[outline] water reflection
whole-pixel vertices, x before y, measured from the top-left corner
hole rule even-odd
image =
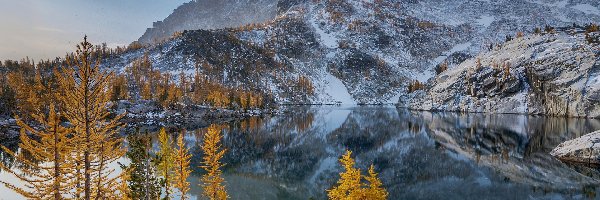
[[[381,106],[349,107],[323,106],[319,107],[288,107],[282,115],[271,117],[256,117],[224,124],[224,146],[228,149],[223,161],[227,164],[224,169],[227,189],[233,199],[325,199],[325,193],[335,182],[341,169],[337,161],[347,148],[353,151],[359,168],[364,170],[373,162],[390,194],[391,199],[479,199],[484,196],[488,199],[520,199],[533,197],[546,198],[561,196],[567,198],[594,197],[600,175],[598,168],[594,167],[569,166],[549,156],[548,152],[561,142],[600,129],[600,120],[552,118],[536,116],[471,114],[420,112]],[[198,182],[203,172],[199,167],[203,154],[199,147],[204,129],[197,129],[198,124],[189,124],[183,127],[172,127],[169,132],[176,133],[183,128],[188,129],[185,139],[191,149],[194,171],[191,178],[191,195],[200,196],[202,192]],[[1,155],[3,162],[9,163],[11,159]],[[150,139],[156,143],[156,137],[151,132]],[[140,130],[153,130],[153,128],[139,127]],[[7,189],[0,187],[0,193],[4,193]]]

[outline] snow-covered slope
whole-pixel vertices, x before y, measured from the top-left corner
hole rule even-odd
[[[451,67],[469,58],[493,44],[503,41],[506,35],[514,36],[517,31],[531,32],[536,27],[570,25],[574,22],[581,24],[600,21],[600,15],[592,11],[600,6],[597,1],[528,1],[524,0],[476,1],[459,0],[453,1],[438,0],[412,1],[388,0],[382,1],[346,0],[325,0],[319,1],[297,0],[257,1],[247,7],[259,5],[264,13],[275,13],[275,17],[265,23],[229,29],[188,31],[180,37],[111,59],[108,64],[116,68],[123,68],[146,51],[152,53],[152,59],[158,69],[176,74],[180,71],[195,71],[194,66],[207,63],[218,68],[222,74],[232,75],[226,84],[250,83],[259,88],[272,92],[278,101],[284,103],[380,103],[395,102],[398,96],[405,93],[407,84],[413,79],[424,81],[434,76],[434,68],[441,63],[448,62]],[[184,29],[211,29],[215,27],[187,26],[189,20],[198,20],[209,23],[221,17],[196,19],[195,13],[209,12],[200,7],[192,9],[177,9],[171,16],[189,16],[186,20],[164,20],[160,33],[170,33]],[[315,93],[311,95],[295,90],[289,83],[301,76],[309,77],[315,87]],[[241,0],[221,2],[225,7],[232,6],[245,10]],[[198,37],[216,37],[225,44]],[[236,16],[245,15],[232,13],[222,16]],[[245,56],[252,51],[255,56]]]
[[[578,32],[582,30],[575,29],[553,34],[534,34],[512,40],[489,52],[481,53],[475,58],[467,60],[458,66],[441,73],[428,83],[426,91],[417,91],[409,95],[411,99],[402,103],[406,106],[415,109],[473,112],[541,114],[564,116],[595,117],[600,116],[600,53],[599,43],[591,43],[587,41],[586,34],[580,33],[570,34],[566,32]]]

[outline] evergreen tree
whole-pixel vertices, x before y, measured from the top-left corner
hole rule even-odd
[[[223,149],[220,143],[222,137],[220,130],[217,129],[217,126],[213,125],[208,128],[208,130],[204,136],[204,140],[202,148],[204,152],[203,162],[201,167],[206,170],[206,174],[203,175],[201,179],[203,190],[204,188],[204,195],[212,200],[223,200],[228,198],[225,188],[221,169],[224,165],[219,161],[224,155],[227,149]]]
[[[2,147],[3,150],[14,157],[17,161],[27,166],[20,169],[23,174],[14,171],[0,162],[0,169],[8,172],[13,175],[26,184],[24,188],[18,187],[9,183],[0,180],[6,187],[20,194],[24,197],[30,199],[62,199],[67,198],[73,188],[73,184],[70,180],[72,177],[73,164],[71,159],[72,145],[72,140],[68,137],[71,133],[71,130],[60,125],[60,116],[56,113],[54,104],[51,103],[48,116],[40,115],[34,115],[33,117],[41,127],[39,130],[28,125],[17,117],[17,123],[22,128],[20,136],[21,143],[19,145],[21,151],[18,153],[12,151],[5,147]]]
[[[149,152],[151,145],[151,140],[150,136],[137,134],[128,137],[129,145],[129,150],[125,156],[131,160],[131,164],[123,169],[128,172],[128,178],[127,183],[130,190],[129,196],[131,199],[148,200],[154,200],[160,198],[160,183],[156,175],[157,171],[153,164],[153,159]]]

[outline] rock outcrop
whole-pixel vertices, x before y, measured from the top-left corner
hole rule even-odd
[[[563,142],[549,153],[561,160],[568,161],[584,163],[600,164],[600,131],[596,131],[574,139]]]
[[[598,43],[590,42],[589,37],[597,37],[598,33],[583,34],[583,30],[574,28],[564,32],[548,34],[535,34],[515,39],[466,61],[456,67],[448,69],[429,81],[426,89],[412,93],[407,101],[401,102],[401,106],[421,110],[436,110],[466,112],[540,114],[545,115],[583,117],[600,117],[600,47]]]
[[[186,4],[177,9],[165,20],[158,22],[138,40],[147,45],[138,51],[129,52],[104,62],[114,68],[122,69],[147,52],[156,69],[177,75],[181,72],[194,72],[198,66],[216,66],[213,73],[200,69],[203,74],[231,85],[244,84],[253,89],[271,92],[278,103],[292,103],[327,104],[331,103],[364,104],[397,103],[411,79],[424,81],[434,76],[436,66],[446,62],[450,68],[474,56],[483,49],[504,40],[506,36],[513,36],[520,31],[527,33],[544,26],[563,27],[576,23],[581,25],[600,21],[600,14],[588,10],[600,7],[599,1],[563,1],[557,2],[521,0],[476,1],[458,0],[451,1],[441,0],[407,1],[396,0],[376,1],[349,0],[345,1],[277,0],[234,0],[228,1],[198,0]],[[302,76],[309,78],[315,91],[307,94],[294,88],[292,84]],[[514,81],[508,83],[506,90],[517,90],[524,85]],[[495,84],[489,80],[487,86]],[[533,19],[530,13],[537,13]],[[172,34],[182,30],[182,34]]]

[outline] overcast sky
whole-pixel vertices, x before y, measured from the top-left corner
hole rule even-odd
[[[17,60],[29,56],[37,61],[41,59],[50,59],[60,56],[64,56],[66,52],[73,51],[76,43],[80,42],[86,33],[93,44],[98,44],[105,42],[111,46],[128,44],[133,41],[137,40],[154,21],[163,20],[178,6],[190,0],[0,0],[0,60],[12,59]]]

